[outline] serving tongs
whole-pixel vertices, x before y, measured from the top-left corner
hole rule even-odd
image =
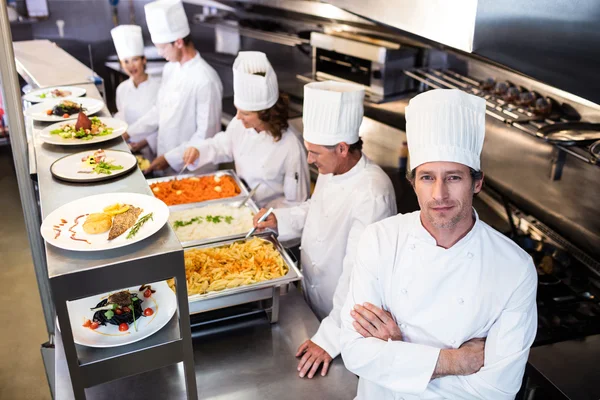
[[[238,208],[242,208],[246,203],[256,192],[261,183],[258,183],[243,200],[237,207]]]

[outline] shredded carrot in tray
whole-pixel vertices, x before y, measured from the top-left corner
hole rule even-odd
[[[169,206],[174,205],[192,203],[223,198],[232,197],[238,195],[241,191],[235,181],[231,176],[225,175],[219,177],[211,175],[207,176],[186,178],[179,180],[174,179],[170,181],[150,184],[150,187],[153,192],[154,196],[166,203]]]

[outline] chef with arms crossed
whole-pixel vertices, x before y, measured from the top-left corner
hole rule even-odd
[[[237,109],[237,115],[230,123],[226,130],[209,139],[202,140],[186,149],[183,160],[190,170],[195,170],[206,164],[216,164],[234,161],[236,172],[252,189],[260,184],[253,198],[260,207],[278,207],[298,205],[308,198],[310,186],[310,178],[304,149],[301,142],[288,127],[289,102],[287,96],[279,93],[277,77],[265,54],[261,52],[240,52],[233,65],[234,103]]]
[[[122,68],[130,78],[119,85],[116,90],[116,99],[117,113],[113,116],[124,121],[129,125],[133,124],[155,105],[160,85],[160,79],[150,76],[146,72],[146,59],[144,55],[144,46],[141,27],[136,25],[121,25],[111,30],[113,40]],[[156,140],[157,132],[156,130],[136,136],[136,141],[129,144],[132,151],[141,151],[147,159],[153,159],[156,151]]]
[[[197,52],[191,40],[189,24],[181,0],[158,0],[145,5],[146,19],[151,38],[160,53],[168,62],[164,67],[161,84],[156,105],[134,124],[130,126],[123,138],[136,141],[138,136],[158,129],[156,158],[145,172],[162,171],[166,174],[176,173],[183,168],[183,154],[190,140],[198,141],[214,136],[221,129],[222,91],[222,84],[216,72]],[[214,165],[208,165],[201,172],[211,172],[217,169]]]
[[[279,229],[280,239],[285,241],[301,235],[301,260],[303,275],[303,292],[308,303],[318,318],[322,321],[315,335],[299,346],[296,356],[301,358],[298,367],[300,377],[312,378],[322,363],[321,375],[326,375],[331,361],[340,354],[340,311],[347,294],[349,281],[359,237],[367,225],[396,214],[396,199],[391,181],[381,168],[368,159],[362,152],[362,141],[359,137],[359,130],[363,115],[364,90],[361,86],[327,81],[305,85],[303,116],[305,146],[308,151],[308,162],[316,165],[319,170],[319,176],[311,199],[295,207],[278,209],[262,223],[257,224],[257,220],[265,213],[264,209],[254,217],[257,228]]]
[[[530,347],[536,335],[537,321],[536,297],[537,275],[531,257],[510,240],[481,221],[472,206],[473,198],[482,189],[483,175],[480,169],[480,156],[485,136],[485,100],[458,90],[431,90],[412,99],[406,110],[406,127],[410,159],[409,179],[417,195],[420,211],[386,219],[367,227],[359,242],[348,296],[342,311],[342,356],[347,368],[360,376],[357,399],[483,399],[488,400],[513,399],[520,387]]]

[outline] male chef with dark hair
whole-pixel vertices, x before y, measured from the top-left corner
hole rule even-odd
[[[217,72],[202,58],[192,42],[189,23],[181,0],[157,0],[144,5],[147,24],[152,40],[160,55],[168,61],[164,68],[156,105],[134,123],[130,125],[124,138],[135,141],[148,132],[158,131],[156,150],[156,158],[145,172],[158,171],[166,175],[175,174],[184,167],[183,155],[190,142],[197,142],[212,137],[221,130],[222,93],[223,87]],[[197,171],[202,173],[215,171],[217,166],[210,164]]]
[[[303,120],[304,128],[303,134],[305,146],[308,151],[308,163],[318,166],[319,174],[314,192],[310,199],[294,207],[276,209],[267,220],[259,224],[258,220],[266,210],[261,210],[254,218],[256,226],[261,229],[270,228],[279,231],[279,238],[285,241],[301,236],[301,263],[304,276],[302,286],[305,298],[315,315],[322,321],[316,333],[299,345],[296,355],[300,360],[297,369],[300,377],[313,378],[322,364],[321,375],[326,375],[331,361],[340,354],[340,312],[347,295],[358,239],[368,225],[396,214],[396,201],[392,183],[383,170],[363,154],[359,130],[363,117],[364,87],[353,84],[328,81],[310,83],[304,86]]]
[[[481,221],[472,206],[473,198],[482,189],[483,175],[480,170],[480,156],[485,136],[485,100],[458,90],[432,90],[416,96],[406,109],[406,125],[410,162],[409,177],[417,196],[421,211],[392,217],[368,226],[359,241],[348,297],[342,310],[342,356],[347,368],[360,377],[357,398],[363,400],[412,399],[513,399],[520,388],[530,348],[536,335],[537,321],[536,297],[537,275],[531,257],[510,240]]]

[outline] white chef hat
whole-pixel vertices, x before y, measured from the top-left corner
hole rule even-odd
[[[476,170],[480,170],[480,158],[485,136],[485,116],[486,104],[484,99],[456,89],[436,89],[421,94],[411,99],[406,109],[406,130],[408,146],[410,157],[410,168],[414,169],[423,163],[443,161],[460,163]]]
[[[331,81],[309,83],[304,86],[304,100],[303,111],[304,139],[309,143],[328,146],[344,142],[348,144],[353,144],[359,141],[359,129],[362,121],[364,109],[363,110],[364,88],[358,85]]]
[[[259,111],[271,108],[278,101],[279,93],[276,74],[264,53],[253,51],[239,52],[233,66],[234,102],[236,108],[246,111]],[[257,75],[253,75],[256,73],[264,73],[265,76]]]
[[[127,58],[144,55],[144,46],[141,27],[136,25],[121,25],[111,29],[111,34],[117,54],[120,60],[123,60]]]
[[[170,43],[180,39],[184,38],[190,34],[190,29],[188,21],[182,2],[179,0],[158,0],[145,5],[145,11],[147,24],[151,35],[152,42],[156,44],[161,44]]]

